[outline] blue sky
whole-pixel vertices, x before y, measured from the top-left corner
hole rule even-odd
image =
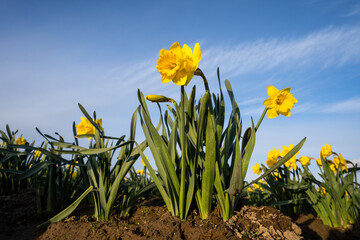
[[[256,146],[251,163],[265,163],[268,151],[273,147],[280,148],[284,145],[295,144],[304,137],[308,138],[300,154],[317,157],[324,142],[333,145],[333,151],[342,153],[346,159],[360,162],[360,71],[360,1],[333,1],[221,1],[180,1],[176,4],[165,1],[15,1],[0,0],[0,67],[1,99],[0,129],[4,130],[7,123],[13,130],[18,129],[28,141],[35,140],[38,146],[43,140],[36,131],[35,127],[48,134],[60,133],[67,141],[72,141],[72,121],[79,123],[81,114],[76,103],[80,103],[90,112],[96,110],[98,117],[103,119],[103,126],[107,134],[114,136],[128,135],[131,116],[138,105],[136,92],[138,88],[146,94],[160,94],[179,99],[179,87],[172,83],[162,84],[160,75],[155,68],[160,49],[168,49],[173,42],[186,43],[192,48],[198,41],[202,51],[202,59],[199,66],[208,78],[212,92],[218,92],[215,68],[220,67],[222,81],[229,79],[240,107],[245,127],[249,126],[251,115],[256,122],[264,108],[263,101],[267,98],[266,85],[273,85],[279,89],[291,86],[293,95],[300,101],[294,107],[290,118],[282,116],[275,119],[265,119],[258,132]],[[189,93],[193,85],[197,85],[198,97],[203,93],[200,77],[195,77],[186,88]],[[152,113],[156,122],[159,115],[154,106]],[[138,138],[143,139],[139,127]],[[249,178],[255,177],[249,170]],[[86,139],[81,143],[87,147]]]

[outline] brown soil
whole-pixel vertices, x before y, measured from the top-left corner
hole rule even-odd
[[[23,239],[129,239],[133,240],[140,239],[245,239],[351,239],[357,239],[360,234],[358,230],[347,230],[332,228],[324,225],[321,220],[311,215],[305,215],[293,220],[271,207],[261,207],[245,206],[226,223],[222,221],[217,210],[214,210],[208,219],[202,221],[195,211],[190,214],[186,222],[182,222],[177,218],[171,216],[166,207],[156,204],[148,203],[137,208],[128,221],[118,219],[116,213],[108,222],[96,222],[87,214],[91,208],[84,206],[76,211],[74,215],[60,222],[53,224],[46,229],[37,229],[35,226],[45,221],[50,216],[36,215],[35,210],[34,194],[30,192],[5,196],[0,196],[0,239],[18,240]]]

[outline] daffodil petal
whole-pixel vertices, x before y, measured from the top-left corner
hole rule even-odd
[[[272,108],[274,109],[269,109],[267,112],[267,113],[268,118],[272,119],[270,118],[275,118],[279,115],[277,111],[275,110],[277,109]]]
[[[272,85],[268,85],[270,86],[267,86],[267,93],[270,97],[274,97],[278,94],[279,90],[273,86]]]

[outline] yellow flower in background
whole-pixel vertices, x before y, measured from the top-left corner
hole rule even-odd
[[[76,178],[77,176],[77,172],[75,170],[72,174],[72,178]]]
[[[347,163],[345,159],[341,154],[342,153],[339,153],[340,165],[343,171],[345,168],[348,172]]]
[[[316,162],[319,167],[322,167],[322,162],[320,158],[318,158],[317,157]]]
[[[310,165],[310,158],[306,156],[301,156],[299,160],[300,160],[301,165],[304,166]]]
[[[338,169],[340,164],[340,159],[336,157],[334,157],[333,160],[334,166],[335,164],[336,169]]]
[[[297,170],[296,158],[294,158],[296,159],[292,158],[286,162],[285,162],[284,166],[285,164],[286,168],[287,166],[289,170],[293,170],[291,169]]]
[[[83,117],[81,117],[81,121],[77,126],[76,124],[77,134],[79,135],[90,134],[94,134],[95,132],[95,128],[90,122],[87,118]],[[97,125],[98,125],[101,130],[103,130],[102,125],[102,120],[101,118],[96,120],[93,119]]]
[[[161,95],[148,95],[147,94],[146,99],[152,102],[170,102],[175,103],[175,100],[172,99]]]
[[[258,163],[255,163],[255,166],[252,167],[253,171],[253,173],[258,175],[261,174],[262,170],[262,169]]]
[[[141,162],[144,167],[146,166],[146,165],[143,159],[141,159]],[[149,161],[148,157],[146,157],[146,161]]]
[[[329,165],[331,170],[334,172],[335,175],[337,173],[337,169],[335,164],[334,163],[330,163],[330,165]]]
[[[260,181],[259,179],[259,182],[264,184],[268,184],[265,180],[261,179]]]
[[[248,192],[252,192],[254,190],[250,187],[248,187]]]
[[[73,165],[67,164],[66,166],[67,170],[68,168],[71,172],[73,168],[77,166]],[[74,162],[77,164],[80,162],[76,161]]]
[[[280,155],[280,149],[276,149],[274,147],[272,151],[271,149],[268,154],[268,157],[266,163],[269,167],[270,168],[275,164],[276,164]]]
[[[144,174],[144,170],[137,170],[137,172],[136,173],[141,175]]]
[[[320,193],[325,194],[326,193],[326,189],[323,187],[319,187],[318,190]]]
[[[256,183],[253,184],[254,190],[257,189],[258,189],[262,191],[265,190],[261,187],[260,186],[260,185]]]
[[[167,83],[171,81],[178,85],[187,85],[193,77],[196,70],[197,70],[199,62],[201,59],[201,55],[200,44],[196,43],[193,52],[188,45],[184,44],[182,48],[178,42],[176,42],[171,45],[170,50],[161,49],[159,59],[157,60],[157,64],[156,68],[162,76],[161,80],[163,83]]]
[[[296,160],[296,155],[300,154],[299,153],[298,151],[295,155],[286,162],[285,163],[284,165],[289,168],[289,170],[293,169],[295,170],[297,169]],[[294,145],[292,144],[290,144],[289,147],[288,147],[284,145],[283,148],[282,152],[280,154],[281,157],[283,157],[294,148]]]
[[[333,158],[333,162],[335,166],[336,170],[340,167],[342,170],[346,169],[348,171],[346,164],[347,164],[345,159],[344,158],[340,153],[339,156],[340,157],[335,157]]]
[[[298,102],[293,96],[290,92],[290,88],[286,88],[279,91],[278,89],[273,86],[268,86],[267,89],[267,93],[270,97],[264,101],[264,105],[268,108],[267,114],[268,118],[274,118],[281,114],[288,117],[291,115],[290,110],[293,108],[294,104]]]
[[[278,172],[273,172],[273,177],[274,175],[277,179],[281,179],[282,178],[280,173]]]
[[[322,158],[326,158],[329,157],[332,153],[332,146],[325,143],[325,144],[321,149],[321,155],[324,157]]]
[[[22,135],[20,138],[16,139],[16,144],[19,145],[25,145],[26,143],[26,141]]]
[[[37,150],[35,151],[34,152],[34,157],[37,158],[41,156],[41,151]]]

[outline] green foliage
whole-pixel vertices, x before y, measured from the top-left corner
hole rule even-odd
[[[16,144],[16,135],[18,131],[11,131],[9,125],[6,125],[6,132],[0,130],[0,138],[2,141],[0,147],[0,194],[6,194],[19,192],[20,190],[29,187],[29,180],[25,179],[21,180],[17,179],[17,176],[27,169],[28,169],[30,165],[30,161],[29,156],[32,152],[31,147],[34,145],[34,141],[30,144],[27,142],[23,145]],[[26,148],[28,145],[30,148]]]
[[[183,86],[181,86],[181,104],[174,103],[174,108],[168,105],[163,118],[160,107],[160,121],[156,128],[153,124],[143,95],[139,89],[138,94],[140,105],[139,113],[144,134],[155,161],[158,171],[156,172],[148,162],[146,165],[169,210],[173,216],[177,216],[185,220],[194,197],[202,219],[207,218],[212,209],[214,196],[219,204],[222,216],[226,222],[232,215],[238,199],[242,196],[248,166],[255,144],[255,135],[266,113],[266,108],[255,128],[254,121],[242,136],[242,124],[238,107],[229,80],[224,81],[232,104],[232,111],[226,127],[225,124],[225,103],[220,83],[220,77],[218,71],[218,79],[220,91],[220,95],[211,94],[207,81],[202,72],[198,69],[204,81],[206,91],[195,106],[195,85],[191,92],[190,97],[187,96]],[[302,146],[305,140],[304,138],[296,147],[295,151],[290,151],[276,167],[269,170],[264,177],[292,157]],[[169,112],[173,115],[171,119]]]
[[[310,212],[311,207],[307,201],[308,197],[307,198],[306,190],[310,188],[312,184],[309,178],[311,173],[309,171],[307,165],[302,171],[300,167],[296,170],[290,171],[286,166],[282,166],[277,169],[277,171],[270,174],[264,178],[265,182],[258,184],[262,187],[262,191],[258,188],[251,188],[254,190],[249,193],[250,197],[250,202],[257,205],[272,205],[279,209],[280,211],[289,216],[294,216],[301,213],[305,214]],[[262,167],[265,171],[269,169],[263,164]]]
[[[143,174],[136,173],[135,169],[131,168],[129,172],[129,178],[122,182],[118,196],[114,208],[118,210],[119,217],[123,219],[127,219],[134,208],[143,200],[145,200],[145,196],[151,193],[155,189],[155,184],[147,177],[146,170],[145,166]]]
[[[323,181],[319,181],[314,178],[312,180],[314,184],[310,189],[306,191],[309,197],[309,201],[320,218],[323,220],[324,224],[334,227],[340,227],[347,228],[349,223],[359,225],[360,213],[360,184],[357,182],[356,171],[360,170],[357,166],[348,161],[353,167],[342,171],[340,167],[335,174],[330,167],[330,161],[321,156],[322,168],[320,168],[320,176]]]
[[[135,148],[134,145],[136,121],[136,110],[133,115],[130,128],[130,136],[128,141],[124,142],[125,135],[120,138],[107,137],[102,130],[90,116],[83,107],[79,104],[80,109],[94,127],[96,132],[92,135],[86,135],[94,138],[94,143],[90,141],[90,147],[86,148],[78,146],[78,142],[72,144],[61,142],[52,142],[51,144],[60,148],[51,150],[55,153],[71,154],[79,162],[80,170],[80,174],[84,177],[86,188],[93,187],[92,193],[94,205],[94,217],[99,221],[108,220],[123,180],[128,172],[139,156],[139,152],[145,149],[146,143],[144,142]],[[117,148],[121,149],[119,155],[113,168],[111,168],[112,160]],[[116,139],[115,146],[109,146],[109,139]],[[94,113],[94,119],[96,119],[96,113]],[[66,209],[63,211],[71,211]]]

